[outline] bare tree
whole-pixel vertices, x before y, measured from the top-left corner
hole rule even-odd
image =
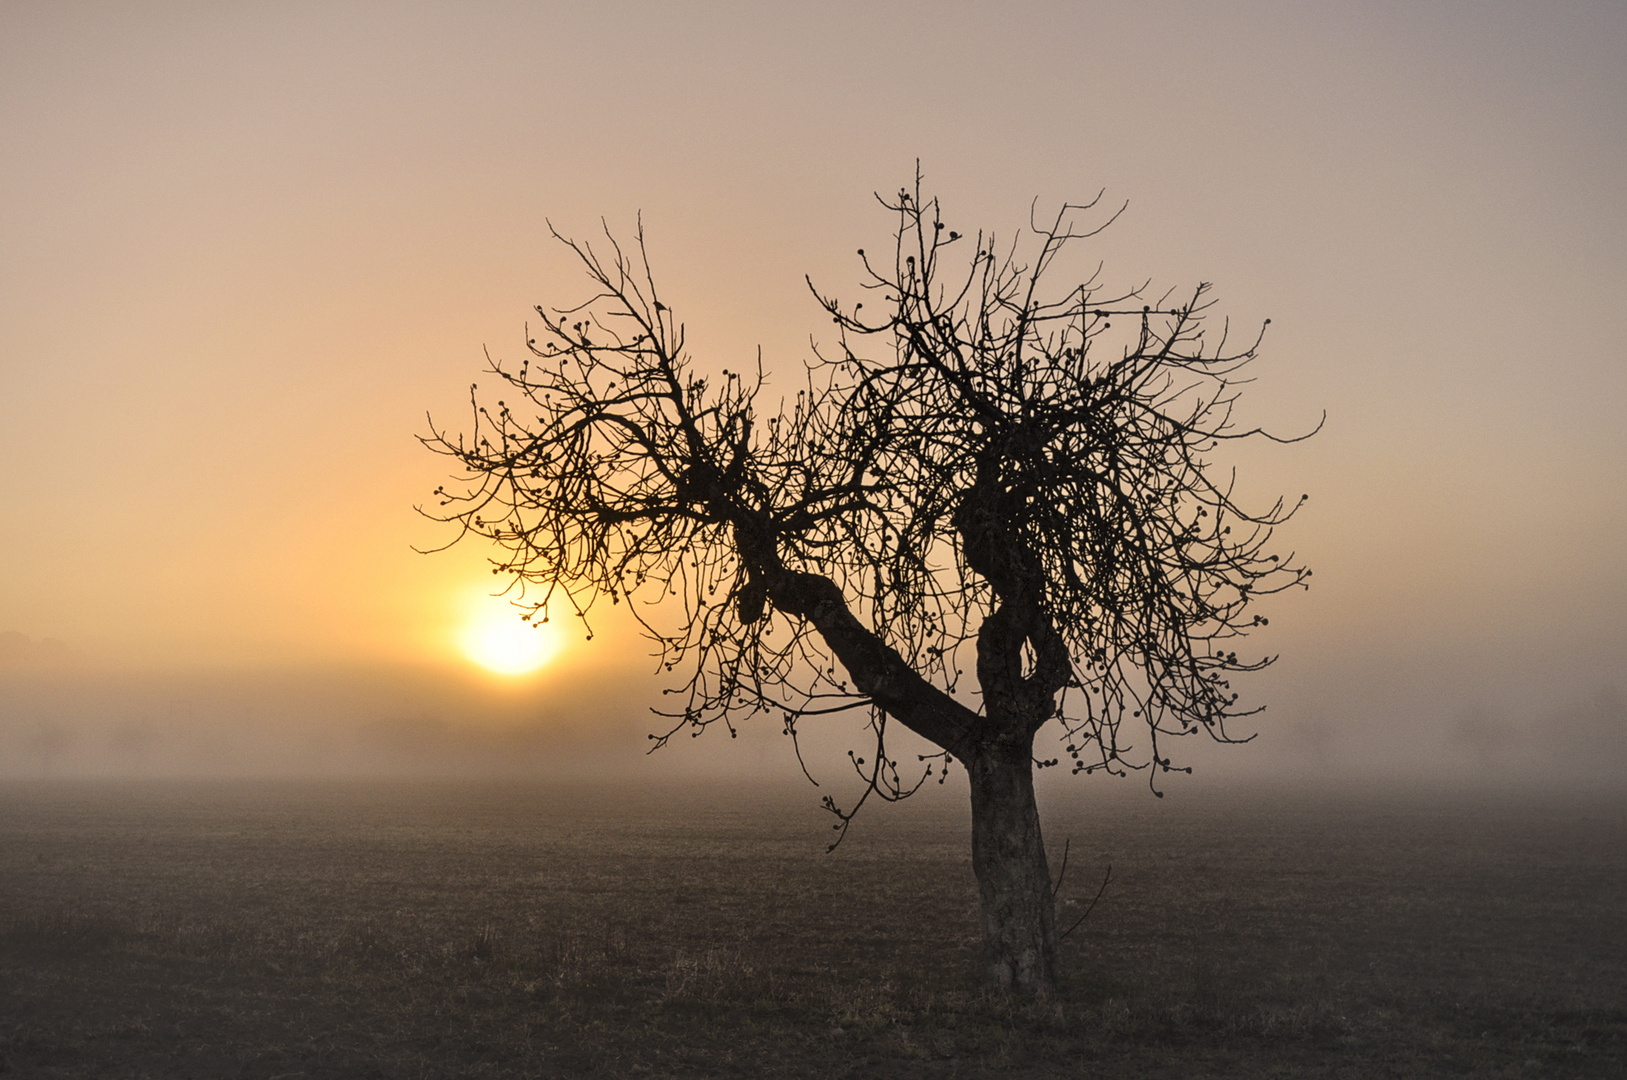
[[[1265,433],[1233,427],[1238,372],[1254,358],[1261,336],[1230,346],[1224,329],[1205,339],[1210,287],[1148,299],[1144,288],[1110,295],[1095,278],[1046,293],[1059,254],[1112,222],[1096,202],[1069,206],[1004,249],[949,229],[917,184],[879,201],[898,218],[893,249],[881,258],[861,251],[866,302],[847,305],[814,289],[836,329],[836,343],[803,364],[795,395],[762,412],[763,366],[704,379],[691,368],[683,328],[658,294],[639,229],[636,248],[595,248],[554,234],[578,256],[597,292],[576,308],[539,308],[520,364],[491,363],[505,397],[485,406],[472,389],[473,431],[456,437],[432,426],[426,444],[462,464],[460,483],[438,489],[440,517],[502,548],[493,570],[516,584],[529,619],[628,601],[673,681],[669,728],[653,740],[767,713],[792,736],[811,715],[868,708],[873,744],[849,756],[865,783],[857,806],[825,801],[839,835],[870,795],[896,801],[959,761],[968,773],[989,977],[996,986],[1046,994],[1057,979],[1053,893],[1034,795],[1033,769],[1067,761],[1075,773],[1169,772],[1168,739],[1201,731],[1228,742],[1227,722],[1248,714],[1230,680],[1274,658],[1239,659],[1235,640],[1266,620],[1251,610],[1257,597],[1305,583],[1310,572],[1266,549],[1298,503],[1246,510],[1234,498],[1234,478],[1208,462],[1220,443]],[[896,723],[939,748],[906,763],[888,741]],[[1036,760],[1034,736],[1053,721],[1063,752]]]

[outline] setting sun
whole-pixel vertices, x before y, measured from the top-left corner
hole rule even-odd
[[[459,636],[459,643],[465,656],[478,665],[496,673],[513,676],[528,674],[547,664],[558,653],[561,635],[552,626],[522,621],[519,612],[506,602],[489,600],[471,613]]]

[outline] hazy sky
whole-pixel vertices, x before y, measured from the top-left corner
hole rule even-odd
[[[891,223],[870,196],[909,181],[917,159],[954,228],[1012,233],[1039,206],[1106,191],[1130,210],[1095,246],[1110,282],[1215,283],[1221,310],[1246,327],[1273,319],[1245,417],[1292,433],[1329,418],[1313,442],[1239,455],[1250,489],[1313,496],[1285,538],[1316,570],[1312,592],[1274,605],[1267,647],[1285,658],[1255,689],[1275,706],[1265,740],[1308,761],[1389,746],[1460,762],[1617,753],[1627,635],[1627,350],[1620,329],[1627,265],[1627,8],[1620,3],[390,4],[12,3],[0,6],[0,626],[0,755],[72,743],[70,727],[119,714],[130,748],[184,714],[186,732],[262,727],[295,715],[383,722],[576,724],[614,689],[616,738],[642,726],[623,641],[568,646],[540,676],[504,685],[469,671],[455,640],[490,581],[477,548],[420,557],[446,534],[413,513],[446,472],[416,441],[427,411],[456,424],[483,356],[516,356],[530,306],[580,300],[581,276],[543,224],[590,237],[602,216],[624,236],[642,211],[656,272],[704,365],[743,361],[761,345],[768,368],[792,373],[822,326],[802,275],[841,295],[856,291],[855,247],[883,243]],[[1561,753],[1538,733],[1580,730]]]

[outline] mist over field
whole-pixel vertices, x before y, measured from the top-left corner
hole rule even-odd
[[[593,679],[508,681],[449,665],[293,667],[243,671],[111,671],[91,668],[65,644],[0,635],[0,778],[449,777],[599,776],[611,786],[650,780],[735,777],[793,785],[805,782],[777,721],[766,716],[743,726],[738,740],[719,727],[647,755],[650,733],[666,729],[650,709],[663,705],[662,682],[641,663],[625,663]],[[1191,764],[1195,774],[1163,776],[1160,785],[1173,792],[1237,784],[1428,782],[1450,788],[1559,788],[1613,783],[1627,765],[1627,699],[1601,668],[1553,674],[1442,651],[1434,655],[1337,658],[1289,652],[1277,667],[1240,683],[1268,708],[1233,734],[1257,736],[1249,744],[1226,746],[1199,735],[1172,743],[1178,765]],[[853,721],[803,721],[803,746],[817,778],[844,776],[844,751],[864,744]],[[1143,778],[1070,777],[1041,773],[1050,798],[1102,785],[1145,787]],[[1035,754],[1047,754],[1047,736],[1042,732]]]

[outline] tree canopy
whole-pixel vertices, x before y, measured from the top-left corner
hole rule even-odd
[[[1241,372],[1255,357],[1265,328],[1241,341],[1213,324],[1207,283],[1183,293],[1107,289],[1097,275],[1056,285],[1060,255],[1113,221],[1097,201],[1064,207],[1011,242],[950,228],[917,183],[879,201],[897,220],[890,251],[860,252],[863,300],[847,303],[808,284],[836,331],[796,372],[796,390],[770,401],[762,360],[712,376],[696,372],[681,324],[659,294],[640,229],[627,249],[607,231],[601,247],[555,235],[578,257],[595,291],[581,305],[537,309],[519,363],[491,362],[503,396],[485,403],[472,391],[473,423],[467,435],[432,429],[425,442],[462,465],[462,482],[438,489],[441,516],[502,549],[493,571],[516,585],[528,618],[590,617],[595,605],[629,603],[671,682],[657,740],[767,714],[793,735],[811,716],[867,707],[875,745],[852,759],[870,794],[899,799],[960,760],[973,783],[974,845],[996,983],[1041,990],[1054,980],[1055,932],[1030,770],[1066,760],[1076,773],[1175,770],[1168,740],[1198,732],[1235,742],[1229,723],[1254,712],[1231,682],[1274,658],[1238,655],[1240,638],[1263,622],[1256,600],[1306,583],[1311,571],[1272,550],[1274,534],[1304,499],[1246,508],[1212,455],[1225,442],[1270,434],[1233,423]],[[889,723],[901,724],[938,748],[907,763],[889,747]],[[1033,736],[1054,720],[1062,751],[1035,759]],[[841,830],[856,811],[827,800]]]

